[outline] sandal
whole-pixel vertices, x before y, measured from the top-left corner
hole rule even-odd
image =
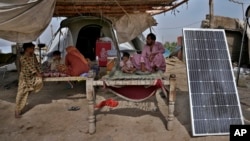
[[[75,111],[80,110],[80,107],[78,106],[73,106],[69,108],[68,111]]]

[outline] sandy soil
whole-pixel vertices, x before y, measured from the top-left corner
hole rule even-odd
[[[170,131],[166,130],[167,107],[164,99],[158,95],[144,102],[139,103],[127,102],[101,88],[97,90],[97,102],[111,97],[119,102],[118,107],[111,109],[106,107],[96,111],[97,118],[96,132],[93,136],[87,133],[88,124],[87,117],[87,102],[85,92],[85,82],[76,82],[73,89],[70,89],[69,85],[65,82],[58,83],[54,82],[46,82],[42,91],[37,94],[31,94],[22,119],[14,119],[15,98],[17,89],[16,80],[17,76],[16,72],[7,72],[6,78],[0,82],[0,140],[3,141],[62,141],[161,141],[165,140],[178,141],[228,141],[230,136],[217,136],[193,137],[191,130],[189,103],[184,63],[180,62],[169,62],[168,73],[176,72],[178,85],[174,124],[174,130]],[[249,88],[243,87],[238,87],[244,117],[250,120],[250,97]],[[79,106],[81,110],[75,111],[71,111],[67,110],[72,106]]]

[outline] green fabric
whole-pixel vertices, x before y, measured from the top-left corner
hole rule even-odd
[[[163,72],[161,71],[157,71],[157,72],[145,75],[139,75],[135,73],[131,74],[121,72],[123,71],[117,70],[116,71],[115,70],[111,76],[109,75],[107,75],[103,76],[103,79],[110,80],[139,80],[137,79],[142,80],[148,80],[157,79],[157,78],[161,79],[165,77]]]

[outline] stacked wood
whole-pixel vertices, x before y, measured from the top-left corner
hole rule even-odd
[[[187,0],[178,1],[176,0],[92,0],[57,0],[55,9],[54,13],[54,17],[60,16],[69,17],[84,15],[104,16],[107,17],[120,17],[123,15],[130,13],[144,13],[146,12],[152,14],[152,15],[168,11],[172,9],[177,7],[185,2],[189,1]]]

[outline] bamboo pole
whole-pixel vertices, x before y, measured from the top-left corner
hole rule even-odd
[[[17,58],[16,56],[16,62],[15,63],[18,74],[18,76],[19,76],[21,68],[20,67],[20,61],[19,61],[21,54],[21,44],[20,43],[16,43],[16,54]]]

